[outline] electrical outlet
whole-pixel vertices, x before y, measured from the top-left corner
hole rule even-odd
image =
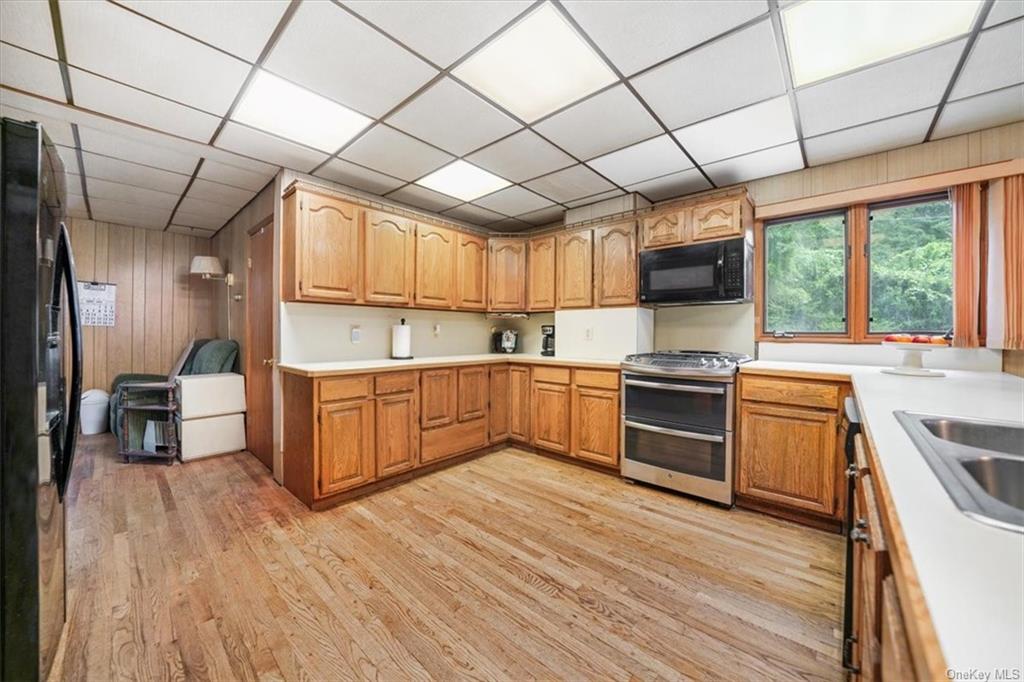
[[[361,327],[356,325],[352,325],[350,333],[350,337],[351,343],[360,343],[361,339]]]
[[[585,341],[592,341],[594,337],[594,331],[592,327],[587,327],[585,330]]]
[[[439,337],[441,333],[441,326],[442,325],[435,323],[433,327],[433,334],[435,337]]]

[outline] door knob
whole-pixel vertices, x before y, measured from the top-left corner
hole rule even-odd
[[[273,358],[269,358],[267,359],[263,359],[262,364],[265,366],[272,366],[275,364],[275,360]]]

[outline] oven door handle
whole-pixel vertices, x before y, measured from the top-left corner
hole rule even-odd
[[[633,380],[624,380],[623,383],[628,386],[652,388],[668,390],[680,392],[714,394],[721,395],[725,394],[726,389],[722,387],[712,387],[688,385],[674,384],[658,382],[652,382]]]
[[[690,439],[719,443],[725,443],[725,436],[713,435],[672,429],[644,424],[628,420],[624,420],[624,425],[629,428],[634,428],[661,434]]]

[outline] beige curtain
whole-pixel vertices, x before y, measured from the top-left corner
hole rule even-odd
[[[953,288],[954,308],[953,347],[979,347],[981,279],[981,237],[982,233],[981,204],[981,188],[979,182],[954,186],[950,190],[953,218]]]
[[[1005,287],[1005,317],[1004,348],[1020,350],[1024,348],[1024,174],[1004,178],[1004,203],[1003,232]]]

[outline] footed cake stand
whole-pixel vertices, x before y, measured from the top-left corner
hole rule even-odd
[[[884,373],[899,375],[927,377],[940,377],[945,376],[944,372],[923,367],[923,353],[938,349],[950,348],[948,345],[917,343],[882,342],[883,346],[895,348],[902,351],[902,360],[899,366],[880,370]]]

